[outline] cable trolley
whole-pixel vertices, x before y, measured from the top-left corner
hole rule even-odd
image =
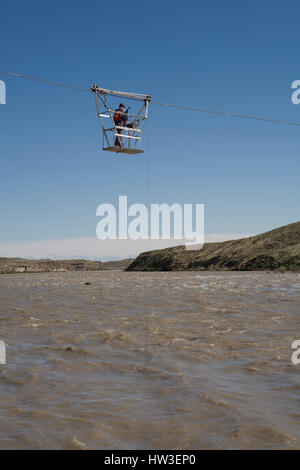
[[[149,104],[151,100],[151,96],[143,94],[136,94],[124,92],[109,90],[94,85],[90,88],[94,93],[98,118],[103,134],[103,141],[102,146],[103,150],[112,152],[128,154],[139,154],[145,151],[141,148],[142,136],[142,132],[148,117],[149,108]],[[113,107],[109,102],[111,96],[115,96],[122,97],[128,100],[139,102],[139,108],[135,114],[129,113],[131,106],[125,110],[125,106],[121,103],[118,109],[112,109]]]

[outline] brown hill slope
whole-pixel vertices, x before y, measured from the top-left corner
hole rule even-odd
[[[131,263],[127,269],[129,271],[160,271],[183,270],[241,270],[245,271],[252,270],[283,270],[300,271],[300,222],[296,222],[259,235],[237,240],[215,243],[206,243],[201,250],[190,251],[181,246],[160,250],[156,250],[142,253]]]

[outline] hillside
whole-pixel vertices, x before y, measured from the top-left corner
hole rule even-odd
[[[239,270],[243,271],[262,270],[300,271],[300,222],[296,222],[273,230],[265,233],[247,238],[223,242],[205,244],[201,250],[190,251],[181,246],[161,250],[157,250],[141,253],[129,266],[126,271],[162,271],[185,270]]]

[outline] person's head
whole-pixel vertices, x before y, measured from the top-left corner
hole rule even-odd
[[[119,106],[119,107],[121,110],[125,110],[125,105],[121,103]]]

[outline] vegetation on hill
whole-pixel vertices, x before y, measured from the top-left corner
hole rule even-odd
[[[156,250],[142,253],[128,266],[127,271],[161,271],[184,270],[237,270],[244,271],[263,270],[300,271],[300,222],[296,222],[259,235],[241,239],[215,243],[206,243],[201,250],[186,250],[184,246],[174,247],[160,250]]]

